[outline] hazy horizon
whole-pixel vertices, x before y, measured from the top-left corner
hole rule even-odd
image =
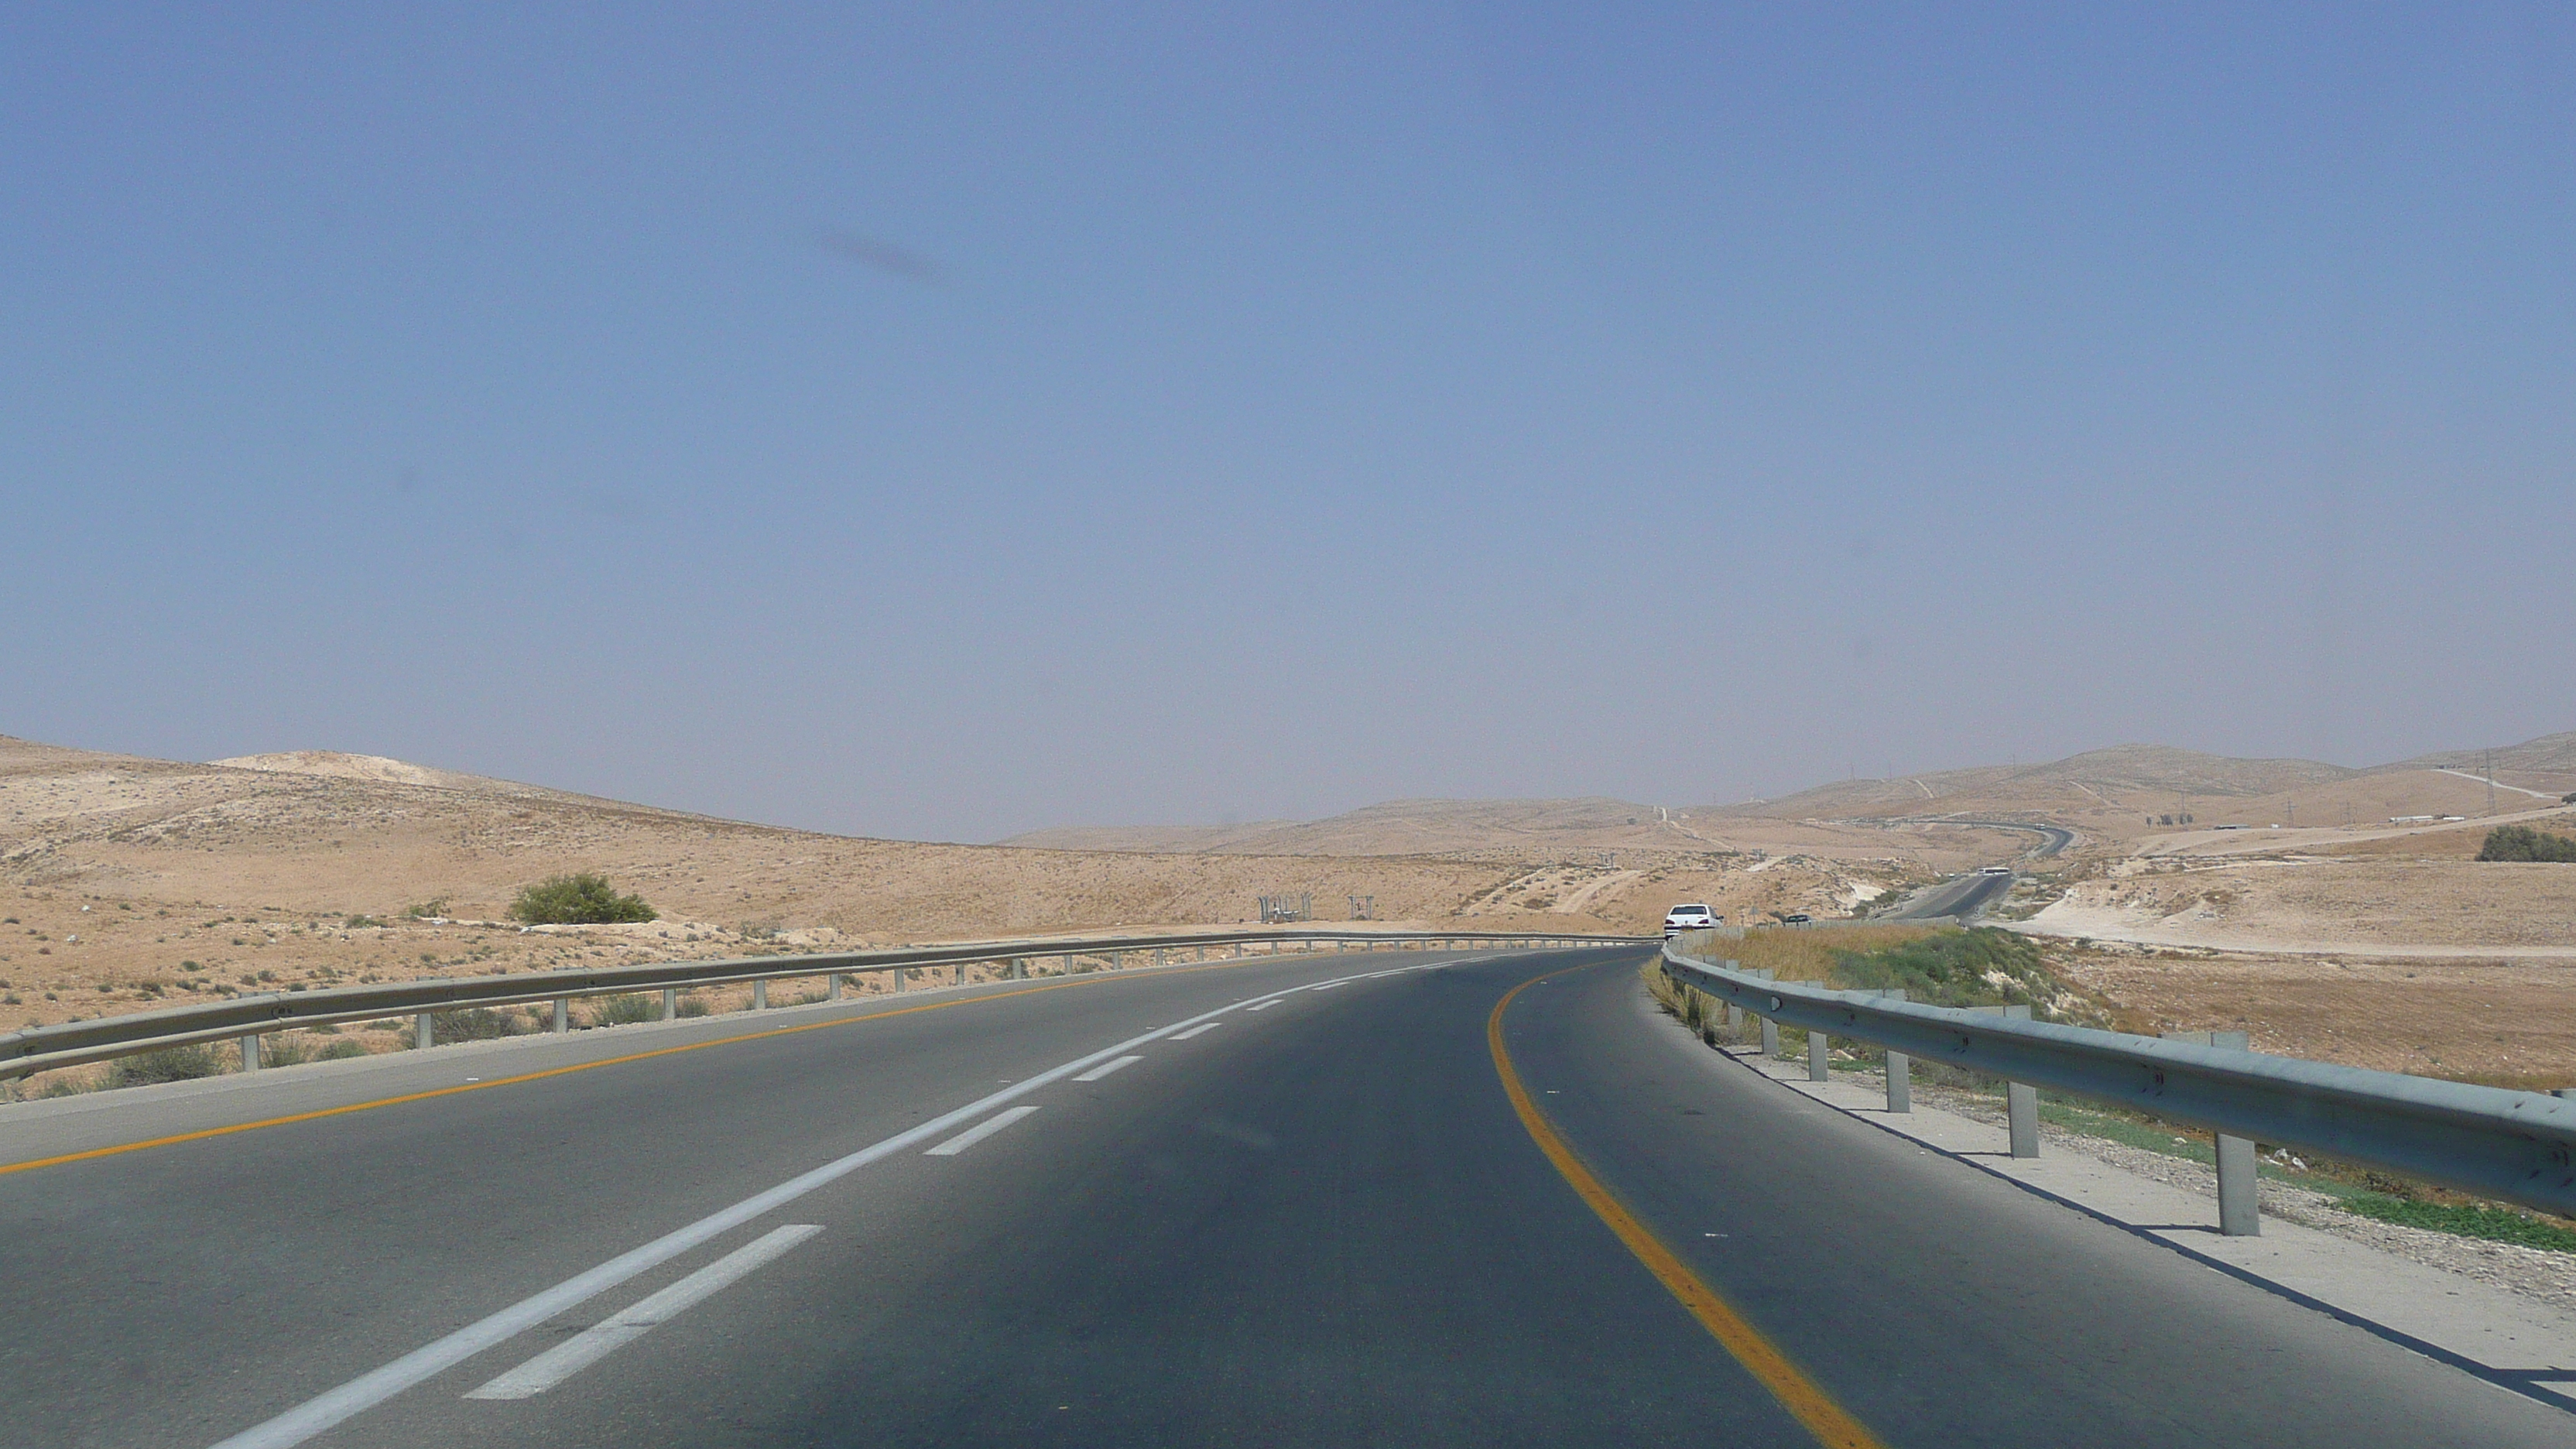
[[[1773,797],[1832,780],[2056,758],[2123,740],[2357,766],[2550,734],[2576,722],[2565,555],[2576,513],[2576,14],[2522,4],[2083,12],[1566,6],[964,11],[946,7],[359,12],[22,8],[0,16],[0,499],[13,548],[0,578],[0,732],[180,760],[332,748],[751,820],[886,837],[987,840],[1055,826],[1314,819],[1390,799],[1610,797],[1673,805]]]

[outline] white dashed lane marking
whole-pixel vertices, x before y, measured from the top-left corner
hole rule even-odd
[[[470,1400],[518,1400],[539,1395],[822,1231],[818,1225],[784,1225],[464,1395]]]
[[[989,1136],[1039,1110],[1036,1105],[1024,1105],[1003,1110],[961,1133],[927,1150],[923,1155],[955,1156]]]

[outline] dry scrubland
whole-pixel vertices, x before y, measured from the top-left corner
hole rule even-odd
[[[2119,1023],[2143,1030],[2246,1027],[2264,1049],[2399,1069],[2547,1086],[2576,1082],[2576,867],[2473,862],[2487,827],[2506,818],[2576,832],[2576,813],[2540,797],[2576,787],[2576,734],[2500,752],[2496,816],[2484,818],[2488,789],[2443,758],[2362,771],[2130,746],[2038,765],[1831,784],[1784,800],[1669,810],[1612,800],[1391,803],[1327,820],[1198,831],[1054,832],[1030,838],[1084,849],[928,844],[847,838],[744,824],[352,756],[307,753],[194,766],[0,740],[0,917],[0,1029],[229,991],[758,952],[1247,921],[1258,894],[1312,894],[1319,921],[1346,917],[1348,895],[1371,896],[1387,924],[1649,933],[1672,902],[1703,899],[1738,922],[1796,910],[1824,917],[2023,849],[2031,839],[1972,821],[2051,821],[2080,832],[2072,852],[2040,863],[2000,914],[2046,936],[2052,967],[2106,999]],[[519,931],[498,919],[519,885],[565,870],[600,870],[662,909],[655,924]],[[1823,950],[1862,945],[1862,931],[1755,933],[1786,975],[1817,975]],[[2472,821],[2389,823],[2388,815],[2480,814]],[[2188,807],[2193,827],[2154,823]]]
[[[1828,819],[1840,825],[1941,816],[2051,822],[2078,830],[2079,842],[2062,860],[2031,863],[2032,876],[1998,915],[2046,936],[2053,966],[2116,1005],[2113,1018],[2133,1030],[2246,1028],[2260,1049],[2363,1065],[2518,1085],[2576,1085],[2576,866],[2474,862],[2487,830],[2510,821],[2576,834],[2576,816],[2557,797],[2576,788],[2576,734],[2558,734],[2493,752],[2495,789],[2478,777],[2488,753],[2459,751],[2360,771],[2300,760],[2231,760],[2158,747],[2128,746],[2046,763],[1827,785],[1787,799],[1729,808],[1721,819],[1761,812]]]
[[[1377,920],[1468,929],[1647,932],[1678,898],[1825,912],[1857,893],[1925,874],[1915,863],[1685,850],[1600,852],[1523,849],[1401,857],[1187,855],[947,845],[847,838],[725,821],[355,756],[303,754],[199,765],[106,755],[0,738],[0,1028],[126,1011],[232,991],[308,989],[354,982],[944,940],[1247,921],[1260,894],[1312,894],[1318,920],[1346,918],[1348,895],[1374,896]],[[500,919],[520,885],[568,870],[600,870],[662,911],[653,924],[520,930]]]

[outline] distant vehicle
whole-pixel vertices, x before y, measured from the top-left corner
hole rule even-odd
[[[1976,873],[1982,876],[2009,876],[2013,873],[2010,867],[1999,865],[1990,865],[1982,868]]]
[[[1795,925],[1808,924],[1812,923],[1812,917],[1807,913],[1800,912],[1784,914],[1778,917],[1781,923]]]
[[[1684,931],[1710,928],[1723,924],[1723,917],[1715,914],[1704,904],[1680,904],[1669,910],[1663,924],[1663,932],[1667,939]]]

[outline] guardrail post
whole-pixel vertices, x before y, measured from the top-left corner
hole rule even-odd
[[[1730,1040],[1740,1041],[1742,1036],[1744,1014],[1741,1007],[1730,1002],[1725,1008],[1725,1016],[1726,1030]]]
[[[552,1030],[555,1035],[568,1034],[568,998],[556,996],[553,1000],[553,1015]]]
[[[758,1011],[767,1009],[767,979],[754,979],[752,1009]]]
[[[1829,1082],[1829,1039],[1824,1032],[1810,1027],[1808,1034],[1808,1065],[1810,1082]]]
[[[1910,1058],[1907,1054],[1890,1050],[1885,1052],[1886,1092],[1886,1110],[1891,1114],[1910,1114]],[[1880,999],[1899,1002],[1907,1000],[1906,990],[1899,988],[1879,992]]]
[[[898,993],[906,990],[908,982],[908,968],[896,968],[893,972],[894,985],[893,990]]]
[[[1010,979],[1017,980],[1025,980],[1029,976],[1026,958],[1013,957],[1010,962]]]
[[[1762,1056],[1766,1059],[1778,1057],[1780,1050],[1778,1022],[1767,1016],[1760,1019],[1760,1048]]]
[[[840,972],[827,973],[827,994],[830,1001],[839,1002],[843,995],[843,978]]]
[[[2018,1159],[2030,1159],[2039,1156],[2039,1147],[2036,1087],[2016,1082],[2007,1082],[2008,1124],[2011,1157]]]
[[[241,1059],[241,1069],[246,1072],[258,1070],[261,1065],[259,1041],[257,1034],[244,1034],[239,1040]]]
[[[2223,1236],[2260,1236],[2257,1145],[2250,1139],[2215,1133],[2220,1229]]]
[[[677,1016],[677,1003],[678,993],[675,988],[666,988],[662,993],[662,1004],[661,1019],[665,1022],[675,1020]]]
[[[2006,1092],[2010,1155],[2015,1159],[2037,1158],[2039,1145],[2036,1088],[2032,1085],[2006,1081]],[[2026,1021],[2031,1019],[2031,1008],[2026,1004],[1972,1007],[1961,1009],[1971,1013]]]
[[[425,1011],[417,1014],[415,1028],[415,1049],[429,1049],[434,1043],[433,1014]]]
[[[955,966],[953,984],[959,986],[966,984],[967,964],[960,962]]]
[[[2259,1169],[2254,1140],[2215,1132],[2214,1139],[2221,1235],[2226,1236],[2260,1236]],[[2250,1034],[2240,1031],[2164,1032],[2165,1039],[2176,1039],[2224,1049],[2250,1050]]]

